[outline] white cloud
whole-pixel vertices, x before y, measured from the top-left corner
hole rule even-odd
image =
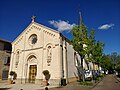
[[[58,29],[58,31],[62,32],[63,31],[71,31],[73,27],[75,24],[73,23],[74,24],[69,24],[68,20],[67,22],[65,21],[60,20],[56,21],[55,20],[52,20],[48,22],[54,26],[54,27]]]
[[[113,24],[103,24],[105,25],[100,25],[102,26],[98,27],[98,29],[105,30],[106,30],[113,27],[115,25]]]

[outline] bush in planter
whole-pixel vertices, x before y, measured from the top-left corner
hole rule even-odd
[[[46,85],[49,85],[48,80],[50,79],[50,75],[48,70],[45,70],[42,72],[45,77],[46,83]]]
[[[48,70],[44,70],[43,73],[45,77],[46,80],[49,80],[50,79],[50,75]]]
[[[47,70],[45,70],[42,72],[45,76],[49,74],[49,71]]]
[[[15,72],[13,70],[12,72],[11,70],[10,75],[13,76]]]
[[[10,71],[11,80],[10,81],[11,84],[16,83],[12,81],[15,80],[17,76],[16,72],[12,71]]]
[[[13,80],[15,80],[17,76],[16,72],[12,71],[10,72],[10,76],[13,76]]]

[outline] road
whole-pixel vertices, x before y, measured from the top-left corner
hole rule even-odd
[[[120,90],[120,82],[117,80],[116,80],[114,75],[107,75],[107,76],[103,78],[104,79],[93,88],[90,90]]]

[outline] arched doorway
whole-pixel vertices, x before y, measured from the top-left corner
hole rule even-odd
[[[28,82],[31,83],[35,83],[37,72],[37,58],[33,55],[29,56],[29,57],[27,61],[28,65]]]

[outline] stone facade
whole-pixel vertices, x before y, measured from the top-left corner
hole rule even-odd
[[[11,43],[7,41],[0,39],[0,80],[3,80],[8,79],[9,70],[10,62],[10,58],[12,47]]]

